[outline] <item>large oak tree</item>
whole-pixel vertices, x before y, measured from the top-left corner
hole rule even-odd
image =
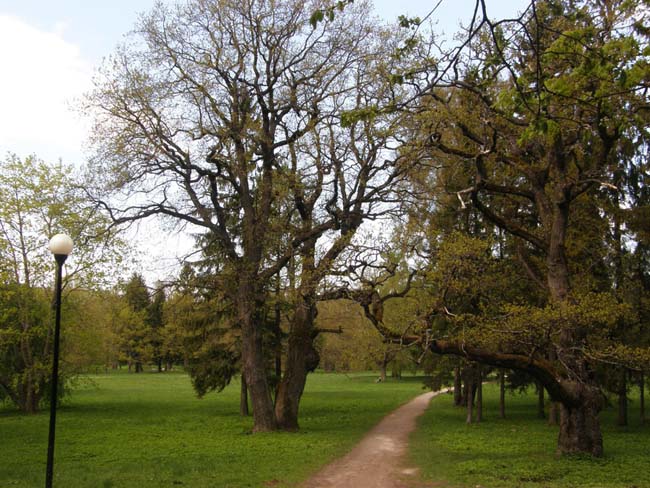
[[[87,98],[88,108],[96,114],[93,167],[111,196],[98,198],[117,224],[161,214],[205,233],[223,264],[219,279],[233,306],[236,324],[241,328],[242,367],[250,390],[256,432],[297,426],[297,406],[310,364],[305,358],[313,347],[313,292],[330,264],[351,239],[364,218],[386,212],[376,203],[385,198],[392,182],[402,173],[395,161],[383,154],[392,124],[375,115],[376,124],[358,121],[342,131],[340,113],[361,107],[386,105],[397,90],[389,85],[375,85],[377,78],[372,75],[393,44],[390,34],[375,27],[367,2],[358,2],[324,22],[311,23],[313,13],[331,5],[327,2],[299,0],[197,0],[173,7],[157,6],[138,26],[135,36],[112,57],[98,78],[95,90]],[[295,257],[301,277],[298,303],[289,340],[289,357],[275,412],[267,379],[263,340],[265,304],[272,279]]]

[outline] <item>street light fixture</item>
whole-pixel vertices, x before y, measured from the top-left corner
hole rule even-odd
[[[56,261],[55,308],[55,324],[51,387],[50,416],[47,459],[46,478],[46,488],[52,488],[56,415],[57,400],[58,392],[58,373],[60,326],[61,305],[62,285],[62,267],[68,256],[72,252],[73,246],[73,242],[71,238],[64,234],[57,234],[50,239],[49,248],[54,255]]]

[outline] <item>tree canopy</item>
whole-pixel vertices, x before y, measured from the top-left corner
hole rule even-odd
[[[50,358],[52,347],[50,293],[54,272],[54,261],[47,245],[49,238],[60,232],[67,232],[76,243],[76,248],[66,267],[65,289],[67,294],[76,289],[96,287],[104,284],[110,265],[121,260],[119,240],[110,240],[107,234],[100,236],[108,221],[86,201],[83,193],[73,179],[73,169],[60,165],[49,165],[31,155],[23,160],[11,154],[0,162],[0,306],[0,398],[7,397],[21,409],[31,413],[37,410],[49,384]]]

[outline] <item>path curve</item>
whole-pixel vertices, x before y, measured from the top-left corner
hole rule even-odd
[[[391,413],[370,431],[347,455],[327,465],[301,486],[305,488],[403,488],[409,486],[409,478],[413,479],[418,472],[417,468],[405,466],[405,457],[409,436],[416,426],[416,420],[426,409],[431,399],[442,392],[430,392],[420,395]]]

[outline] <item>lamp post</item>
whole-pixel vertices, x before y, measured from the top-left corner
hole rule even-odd
[[[53,474],[54,450],[56,414],[58,391],[58,374],[59,352],[60,326],[62,283],[62,271],[63,265],[73,248],[73,242],[71,238],[64,234],[57,234],[50,239],[49,248],[54,255],[56,263],[55,306],[55,323],[51,387],[50,416],[48,444],[47,464],[46,473],[46,488],[52,488]]]

